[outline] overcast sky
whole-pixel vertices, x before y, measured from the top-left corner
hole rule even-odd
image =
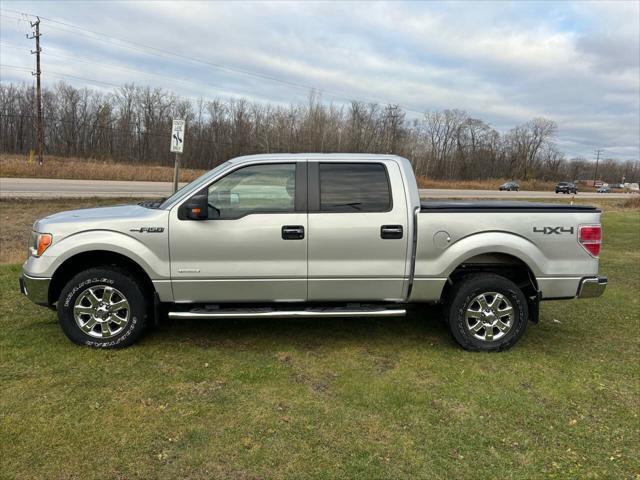
[[[63,79],[74,85],[104,89],[130,82],[163,87],[190,98],[239,97],[286,104],[305,101],[312,86],[321,92],[324,100],[338,105],[349,99],[401,104],[412,118],[427,110],[459,108],[503,131],[540,115],[558,122],[558,146],[570,156],[594,157],[594,148],[603,148],[605,157],[638,160],[640,153],[640,1],[578,2],[449,2],[445,3],[285,2],[188,2],[166,1],[126,2],[2,1],[0,56],[2,82],[34,82],[28,70],[33,67],[35,57],[28,54],[34,43],[24,37],[31,29],[16,11],[41,15],[43,83],[46,87]],[[284,84],[263,77],[279,78]]]

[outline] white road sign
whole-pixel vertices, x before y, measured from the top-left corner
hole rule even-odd
[[[185,121],[183,120],[174,119],[172,127],[171,137],[170,152],[181,153],[183,152],[184,145],[185,125]]]

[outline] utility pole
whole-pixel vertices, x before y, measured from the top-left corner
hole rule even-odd
[[[31,27],[35,29],[31,37],[27,36],[28,39],[35,39],[36,49],[31,51],[31,54],[36,54],[36,71],[31,74],[36,76],[36,90],[37,112],[36,141],[37,147],[38,165],[43,166],[43,126],[42,109],[41,86],[41,79],[40,56],[41,51],[40,44],[40,34],[39,30],[40,20],[37,16],[37,22],[30,22]]]
[[[596,164],[594,176],[593,186],[597,185],[596,184],[598,167],[600,154],[601,154],[601,149],[596,149],[595,154],[596,152],[597,157],[596,160]]]

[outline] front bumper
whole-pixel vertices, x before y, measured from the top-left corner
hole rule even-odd
[[[580,298],[592,298],[601,296],[604,292],[608,283],[607,277],[589,277],[581,279],[578,290],[577,297]]]
[[[43,306],[49,306],[48,296],[51,279],[49,278],[43,278],[31,277],[23,272],[19,280],[21,293],[22,293],[34,303]]]

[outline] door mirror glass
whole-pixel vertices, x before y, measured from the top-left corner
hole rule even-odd
[[[207,190],[198,192],[194,195],[183,204],[181,208],[184,218],[194,220],[201,220],[209,218],[209,211]],[[215,209],[210,209],[214,212],[215,212]]]

